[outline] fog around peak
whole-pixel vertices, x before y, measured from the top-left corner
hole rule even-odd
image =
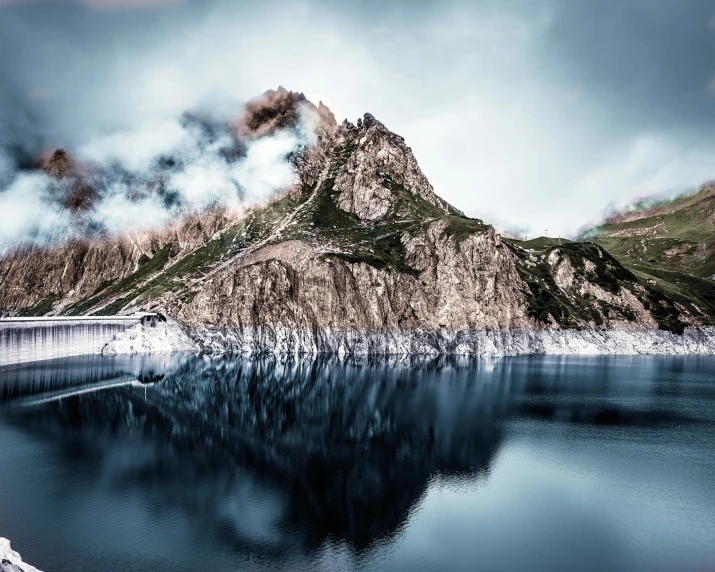
[[[89,134],[86,140],[80,139],[69,151],[58,149],[44,160],[41,169],[24,168],[7,154],[2,164],[5,187],[0,193],[0,248],[33,244],[46,245],[73,238],[90,238],[161,227],[181,216],[215,206],[239,210],[261,203],[297,181],[290,157],[315,141],[316,110],[308,105],[304,97],[295,106],[289,120],[271,129],[262,125],[272,123],[263,116],[271,114],[270,100],[255,100],[251,103],[254,113],[264,113],[254,124],[258,133],[247,137],[237,130],[247,109],[238,108],[235,123],[206,115],[185,113],[177,117],[146,121],[133,127],[104,134]]]
[[[8,173],[31,164],[39,152],[61,147],[105,156],[109,145],[123,146],[126,161],[138,160],[130,134],[147,133],[140,146],[179,143],[183,130],[175,123],[184,111],[196,111],[226,120],[245,102],[278,84],[303,93],[316,104],[322,99],[339,119],[355,119],[368,110],[406,139],[438,194],[465,212],[502,227],[520,228],[533,234],[571,235],[607,210],[649,194],[681,191],[713,178],[711,130],[715,122],[713,5],[707,0],[544,1],[506,0],[332,3],[325,0],[272,0],[262,3],[205,1],[1,0],[0,5],[0,51],[14,56],[0,61],[1,193],[18,192],[8,188]]]

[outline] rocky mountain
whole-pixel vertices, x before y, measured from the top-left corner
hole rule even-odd
[[[78,165],[64,149],[57,149],[43,165],[42,170],[51,177],[65,183],[61,188],[63,192],[59,192],[56,198],[62,206],[72,212],[85,211],[92,208],[94,200],[98,197],[92,183],[90,172],[82,166]]]
[[[654,340],[712,324],[715,308],[709,283],[688,275],[702,290],[690,292],[690,281],[677,288],[626,260],[601,233],[595,241],[505,240],[490,225],[467,216],[437,196],[405,141],[368,113],[354,123],[338,123],[325,105],[314,106],[301,94],[278,89],[249,104],[236,127],[244,136],[261,137],[280,129],[296,129],[299,118],[308,116],[316,141],[291,156],[297,182],[265,204],[241,213],[218,207],[186,217],[161,230],[108,238],[75,239],[51,248],[24,248],[0,259],[0,309],[6,314],[109,314],[151,310],[174,316],[205,349],[405,353],[439,352],[484,353],[485,344],[504,345],[502,333],[535,332],[552,337],[553,332],[645,331]],[[583,334],[575,334],[579,343],[609,344],[607,340],[583,342]]]

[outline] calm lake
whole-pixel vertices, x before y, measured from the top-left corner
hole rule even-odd
[[[715,357],[522,357],[485,361],[454,358],[399,360],[212,359],[177,357],[74,358],[0,371],[0,531],[27,562],[47,572],[302,570],[313,572],[336,570],[655,571],[715,570]]]

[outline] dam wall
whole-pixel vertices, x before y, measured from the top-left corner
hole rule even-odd
[[[15,364],[90,354],[99,354],[104,346],[118,334],[138,324],[153,325],[157,319],[156,314],[142,314],[134,316],[51,317],[29,318],[8,318],[0,319],[0,367]]]

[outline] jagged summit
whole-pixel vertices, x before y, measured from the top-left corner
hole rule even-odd
[[[338,124],[331,110],[320,101],[317,107],[300,92],[289,91],[280,85],[277,90],[268,90],[258,97],[248,102],[235,124],[240,136],[252,138],[270,135],[281,129],[293,129],[299,127],[302,122],[319,136],[334,132]]]
[[[249,101],[237,123],[238,130],[243,136],[254,137],[272,134],[279,129],[293,128],[298,124],[301,106],[309,102],[303,93],[291,92],[281,86],[276,90],[268,90],[256,99]]]
[[[407,192],[411,195],[410,200],[416,203],[424,202],[446,214],[458,212],[436,195],[433,188],[421,170],[411,150],[405,143],[402,137],[392,132],[367,112],[363,118],[358,120],[356,130],[348,130],[345,144],[348,157],[343,170],[336,179],[335,187],[339,194],[338,204],[341,209],[356,214],[359,218],[373,220],[385,217],[389,213],[395,216],[406,215],[406,205],[399,204]],[[414,204],[410,214],[420,216],[418,204]]]
[[[56,180],[61,184],[56,190],[54,197],[59,205],[73,213],[78,213],[90,210],[98,196],[93,184],[85,170],[80,166],[68,152],[63,149],[56,149],[41,168],[47,175]]]
[[[69,154],[63,149],[56,149],[43,165],[42,169],[45,173],[54,178],[61,179],[65,177],[76,175],[76,166],[75,162]]]

